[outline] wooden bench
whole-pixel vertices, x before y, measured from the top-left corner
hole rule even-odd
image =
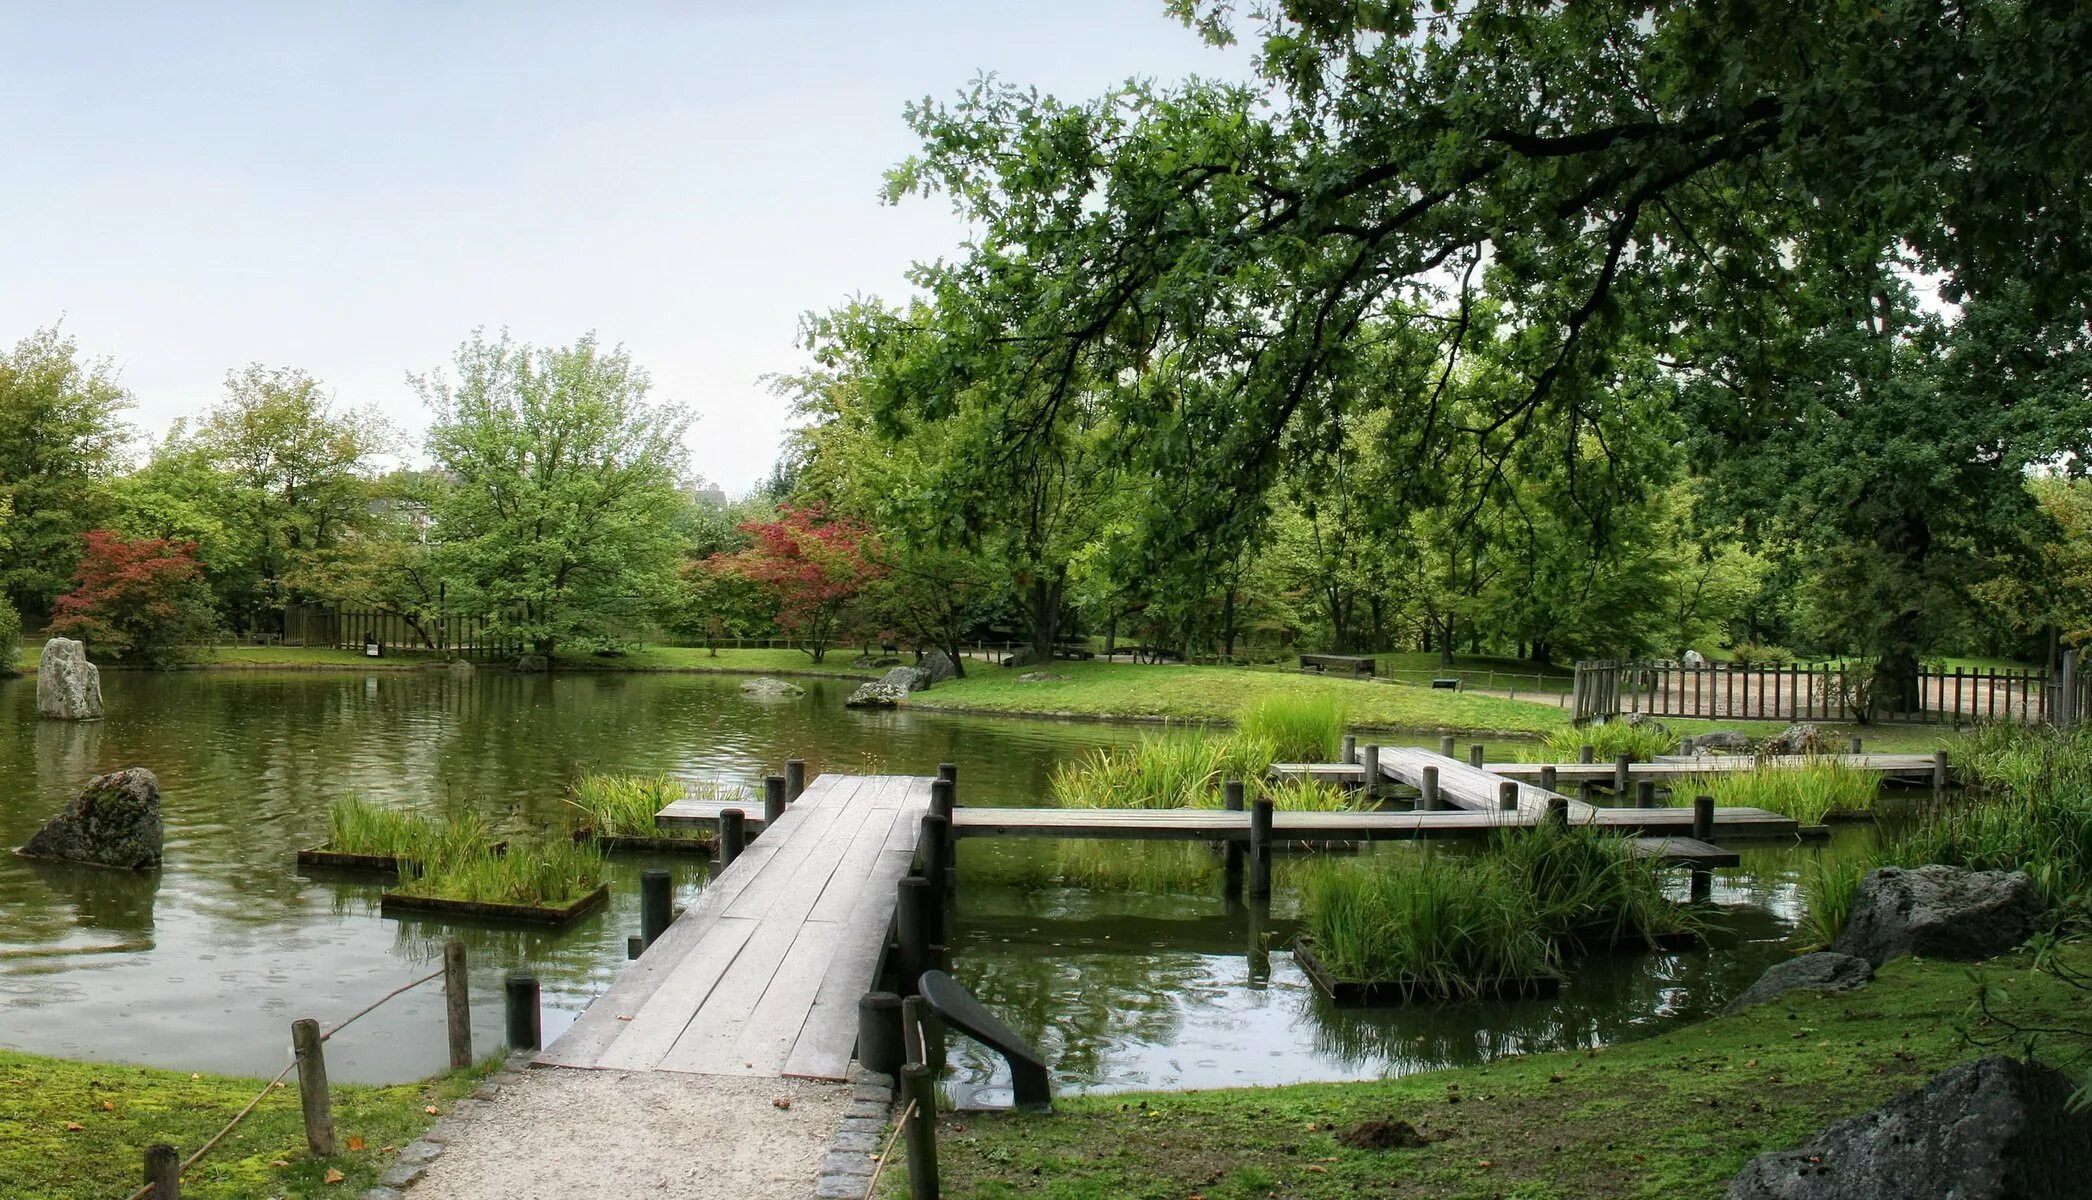
[[[1300,654],[1299,661],[1301,670],[1324,673],[1333,668],[1356,676],[1372,676],[1376,673],[1374,660],[1369,657],[1317,654]]]

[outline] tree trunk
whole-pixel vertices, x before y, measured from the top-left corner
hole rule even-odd
[[[1236,591],[1231,587],[1225,592],[1223,620],[1223,657],[1231,662],[1234,655],[1236,604]]]
[[[1105,657],[1108,663],[1115,652],[1116,636],[1116,623],[1118,615],[1117,609],[1113,608],[1108,614],[1105,653]]]
[[[1440,665],[1446,668],[1454,667],[1455,649],[1455,621],[1450,613],[1444,619],[1439,639]]]
[[[1034,662],[1043,666],[1052,662],[1058,634],[1058,621],[1063,586],[1062,579],[1057,576],[1049,580],[1043,576],[1035,576],[1030,587],[1030,614],[1032,625],[1032,653]]]

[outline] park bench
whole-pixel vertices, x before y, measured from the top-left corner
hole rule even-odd
[[[1334,669],[1358,676],[1371,676],[1375,674],[1374,660],[1369,657],[1320,654],[1300,654],[1300,670],[1321,673]]]
[[[1461,677],[1435,677],[1430,682],[1430,688],[1435,689],[1448,689],[1457,691],[1461,690],[1462,681]]]

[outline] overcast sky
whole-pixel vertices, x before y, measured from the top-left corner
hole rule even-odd
[[[425,420],[404,376],[442,365],[472,326],[507,327],[522,340],[563,343],[588,329],[627,346],[666,396],[699,414],[688,440],[694,471],[739,493],[767,473],[786,415],[759,377],[804,365],[793,343],[799,315],[860,293],[901,296],[908,262],[952,253],[965,234],[942,198],[880,205],[881,172],[917,148],[901,117],[908,100],[952,95],[984,70],[1076,100],[1128,78],[1247,77],[1246,53],[1214,50],[1164,14],[1162,0],[988,0],[567,5],[510,3],[68,5],[0,0],[0,115],[8,180],[0,189],[0,339],[10,342],[60,318],[88,355],[113,357],[137,402],[134,424],[153,435],[217,397],[227,369],[250,362],[302,367],[328,382],[346,405],[375,404],[412,435]]]

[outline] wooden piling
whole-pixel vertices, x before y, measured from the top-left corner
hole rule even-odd
[[[1558,777],[1558,770],[1553,764],[1542,766],[1539,775],[1539,786],[1543,791],[1553,792],[1557,791]]]
[[[896,925],[902,978],[899,990],[904,996],[917,994],[920,976],[931,967],[933,945],[940,941],[941,912],[932,902],[933,884],[920,876],[909,876],[897,881]],[[941,901],[941,889],[937,889],[936,895]]]
[[[1692,837],[1703,842],[1710,841],[1713,835],[1715,808],[1714,798],[1710,795],[1697,795],[1693,802]]]
[[[1252,806],[1250,832],[1250,894],[1253,899],[1269,898],[1271,892],[1272,866],[1272,830],[1274,806],[1272,800],[1260,798]]]
[[[785,814],[787,803],[787,781],[783,776],[771,775],[765,777],[763,791],[764,829],[770,828]]]
[[[785,783],[784,800],[787,805],[797,800],[805,791],[807,767],[806,761],[802,759],[789,759],[785,765]]]
[[[1244,843],[1231,839],[1224,844],[1224,896],[1232,900],[1242,897],[1244,880]],[[1231,780],[1224,783],[1223,802],[1224,810],[1238,812],[1245,810],[1245,786],[1241,780]]]
[[[1381,779],[1380,768],[1380,757],[1381,747],[1376,744],[1367,744],[1360,749],[1360,760],[1364,768],[1362,775],[1362,793],[1365,799],[1369,801],[1377,794]]]
[[[1498,784],[1498,802],[1500,811],[1516,811],[1518,807],[1518,785],[1515,781],[1505,780]]]
[[[958,765],[953,762],[941,762],[937,768],[936,779],[956,784],[958,777]]]
[[[1949,778],[1949,769],[1948,752],[1944,750],[1935,750],[1933,759],[1932,785],[1935,791],[1943,790],[1948,786]]]
[[[317,1020],[307,1018],[294,1021],[291,1027],[306,1138],[310,1152],[321,1157],[331,1157],[335,1152],[335,1134],[323,1052],[323,1040]]]
[[[512,973],[504,978],[504,1002],[507,1039],[510,1050],[536,1050],[542,1047],[542,1035],[539,982],[532,974]]]
[[[1568,827],[1568,800],[1563,797],[1554,797],[1547,800],[1546,820],[1556,831],[1566,831]]]
[[[452,1069],[468,1068],[472,1063],[471,1032],[468,976],[465,944],[460,940],[453,938],[446,941],[444,947],[444,988],[449,1062]]]
[[[1656,785],[1654,781],[1644,780],[1636,782],[1634,786],[1635,802],[1636,808],[1656,808]]]
[[[153,1200],[179,1200],[180,1157],[175,1147],[167,1143],[155,1143],[147,1148],[144,1154],[144,1183],[150,1186]]]
[[[664,868],[649,868],[642,872],[641,885],[642,950],[651,945],[667,930],[672,920],[673,884],[671,873]]]
[[[1863,739],[1859,736],[1852,736],[1849,741],[1849,753],[1853,755],[1858,755],[1862,753]]]
[[[902,1066],[900,1079],[904,1106],[911,1109],[903,1131],[908,1172],[910,1200],[939,1200],[939,1185],[935,1138],[935,1086],[928,1067],[920,1063]]]
[[[1445,734],[1439,737],[1439,753],[1445,757],[1453,757],[1455,748],[1455,739],[1453,735]]]
[[[1693,903],[1706,903],[1711,897],[1712,871],[1708,868],[1703,866],[1695,866],[1690,869],[1689,901]]]
[[[929,812],[950,819],[956,806],[955,786],[952,781],[939,778],[931,782]]]
[[[939,765],[939,776],[931,782],[930,813],[945,818],[946,842],[942,855],[944,874],[939,878],[944,887],[951,888],[956,884],[957,839],[952,827],[956,806],[956,765],[947,763]],[[945,774],[949,767],[950,775]]]
[[[645,949],[645,943],[642,935],[629,935],[627,939],[627,952],[628,960],[635,960],[641,957]]]
[[[1439,811],[1443,806],[1440,790],[1439,769],[1436,765],[1426,765],[1422,769],[1419,806],[1422,811]]]
[[[1355,764],[1358,760],[1357,741],[1355,735],[1343,734],[1340,743],[1340,761],[1344,764]]]
[[[1469,765],[1474,768],[1479,769],[1484,765],[1485,748],[1480,742],[1471,744],[1469,751]]]
[[[943,903],[943,894],[950,878],[949,855],[953,842],[950,830],[950,818],[931,812],[921,817],[918,844],[921,851],[924,878],[934,883],[940,909]],[[940,926],[939,935],[935,940],[942,941],[942,931]]]
[[[746,848],[746,836],[745,813],[739,809],[726,809],[721,812],[719,818],[719,863],[722,870],[731,865]]]
[[[1580,745],[1578,753],[1578,762],[1582,764],[1590,764],[1595,762],[1595,748],[1593,744],[1586,743]]]
[[[1616,759],[1614,772],[1613,791],[1615,796],[1624,800],[1630,793],[1632,757],[1627,754],[1621,754]]]
[[[933,1079],[942,1076],[945,1064],[945,1035],[942,1020],[922,996],[910,996],[903,1000],[901,1009],[903,1030],[904,1062],[924,1065]]]
[[[894,1075],[905,1061],[901,1012],[902,998],[894,992],[873,991],[860,996],[856,1057],[866,1070],[887,1075]]]

